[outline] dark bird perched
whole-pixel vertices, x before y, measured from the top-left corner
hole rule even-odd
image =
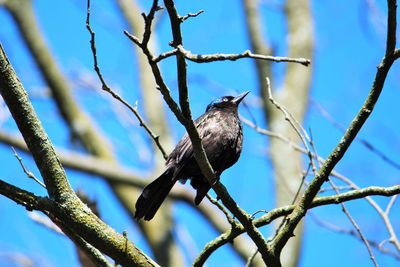
[[[210,103],[206,108],[206,112],[194,121],[202,141],[203,146],[209,161],[215,173],[216,180],[218,179],[223,171],[238,161],[241,152],[243,136],[241,123],[238,116],[238,105],[249,92],[245,92],[236,97],[230,96],[225,96]],[[197,191],[195,199],[195,205],[199,204],[211,188],[210,184],[203,176],[194,156],[193,148],[189,137],[186,133],[166,160],[166,170],[156,179],[144,188],[136,203],[136,207],[135,218],[139,219],[143,217],[146,220],[151,220],[165,199],[175,183],[179,180],[184,183],[187,179],[191,179],[191,184]]]

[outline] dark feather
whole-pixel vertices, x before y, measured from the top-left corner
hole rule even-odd
[[[143,217],[146,220],[151,220],[165,199],[172,188],[176,181],[173,178],[173,173],[171,169],[167,169],[164,173],[151,183],[145,187],[142,193],[138,199],[135,206],[136,209],[135,218],[139,219]]]
[[[235,97],[227,96],[213,102],[208,105],[205,113],[195,120],[195,124],[200,136],[209,161],[215,173],[215,179],[219,179],[219,177],[224,170],[236,163],[240,155],[242,147],[242,127],[238,115],[238,106],[240,102],[247,94],[248,92]],[[197,191],[194,204],[198,205],[212,187],[203,176],[199,167],[194,157],[194,152],[191,142],[186,132],[167,159],[166,164],[166,171],[154,181],[144,188],[143,192],[137,201],[135,217],[139,219],[143,217],[146,221],[152,219],[173,186],[178,180],[185,181],[191,178],[191,184]]]

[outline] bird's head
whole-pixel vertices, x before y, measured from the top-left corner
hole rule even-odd
[[[231,96],[224,96],[211,102],[207,107],[206,110],[206,112],[210,110],[217,109],[231,108],[235,108],[236,109],[240,103],[250,91],[247,91],[235,97]]]

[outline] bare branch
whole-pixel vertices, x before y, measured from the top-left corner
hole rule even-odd
[[[276,254],[279,257],[280,252],[293,234],[294,229],[305,215],[308,208],[312,203],[313,199],[336,165],[344,155],[358,133],[372,112],[376,103],[378,100],[383,88],[386,77],[395,59],[393,55],[395,44],[394,33],[392,33],[396,26],[394,22],[396,21],[396,1],[389,1],[388,24],[388,36],[387,51],[377,70],[374,82],[371,88],[370,93],[361,109],[353,120],[348,129],[337,146],[335,148],[329,156],[321,168],[318,174],[309,185],[298,205],[291,215],[289,220],[287,220],[285,225],[282,230],[276,237],[273,242]],[[389,52],[392,48],[393,52]]]
[[[138,188],[142,188],[148,183],[146,178],[141,178],[149,175],[147,174],[142,174],[135,170],[127,168],[116,163],[112,163],[108,161],[92,156],[60,149],[56,149],[57,154],[62,164],[65,168],[69,168],[89,174],[95,177],[100,177],[110,182],[111,182],[133,186]],[[173,188],[168,197],[176,201],[179,201],[184,203],[191,207],[208,221],[217,232],[222,233],[229,227],[229,224],[225,221],[216,208],[203,201],[199,206],[194,206],[193,200],[194,196],[193,192],[182,186],[178,185]],[[29,152],[23,140],[0,131],[0,142],[6,143],[26,152]],[[242,258],[247,258],[247,253],[239,248],[247,246],[243,244],[241,247],[239,242],[235,242],[234,245]]]
[[[310,216],[315,223],[320,226],[331,231],[351,236],[361,241],[360,237],[356,231],[352,229],[344,229],[332,224],[328,222],[322,221],[312,214],[310,214]],[[368,243],[373,247],[380,251],[381,253],[389,255],[393,257],[398,260],[400,260],[400,255],[393,252],[383,247],[384,243],[388,241],[386,239],[382,242],[378,244],[378,243],[372,240],[368,240]]]
[[[135,115],[138,120],[140,124],[145,130],[155,143],[165,159],[167,158],[167,154],[164,149],[159,140],[159,136],[154,133],[144,121],[144,120],[139,113],[136,106],[132,106],[124,99],[107,85],[101,72],[98,64],[96,44],[95,43],[95,32],[91,29],[90,20],[90,0],[87,0],[87,10],[86,27],[89,32],[91,37],[90,41],[91,47],[94,63],[94,69],[102,85],[102,89],[108,93],[114,98],[120,102],[124,105]],[[141,42],[135,37],[131,36],[131,37],[139,43]],[[153,1],[156,2],[158,1]]]
[[[74,193],[66,178],[64,170],[54,152],[52,145],[39,120],[29,100],[25,91],[7,57],[0,43],[0,92],[24,138],[32,154],[45,183],[49,196],[56,199],[60,198],[67,193]]]
[[[127,266],[141,264],[148,266],[158,266],[130,242],[122,241],[123,237],[107,226],[96,217],[91,217],[91,212],[87,209],[83,212],[83,207],[78,207],[70,202],[73,208],[68,204],[62,205],[48,198],[40,197],[0,180],[0,194],[12,200],[18,204],[23,205],[28,211],[35,210],[41,211],[51,218],[68,236],[74,240],[78,236],[82,238],[81,241],[87,243],[91,248],[93,243],[97,248],[115,259],[119,259],[121,263]],[[126,243],[126,247],[121,247],[121,242]],[[100,237],[101,242],[98,241]]]
[[[288,121],[302,142],[305,148],[307,156],[308,156],[314,173],[316,172],[316,166],[315,166],[313,154],[309,148],[307,143],[310,139],[307,134],[306,132],[301,125],[289,111],[283,106],[276,101],[273,97],[269,79],[267,76],[266,80],[267,88],[269,99],[274,106],[280,111],[281,111],[284,116],[286,121]],[[300,188],[301,186],[303,184],[300,184]]]
[[[388,29],[387,30],[386,51],[385,55],[386,57],[395,56],[396,58],[396,37],[397,17],[397,0],[389,0],[387,1],[388,5],[388,14],[387,25]]]
[[[64,236],[64,234],[62,230],[46,216],[42,215],[35,211],[33,211],[28,213],[28,216],[35,222],[56,233],[61,235]]]
[[[198,16],[204,12],[204,10],[201,10],[195,13],[188,13],[187,15],[180,17],[181,22],[183,22],[189,18],[197,17]]]
[[[334,204],[340,204],[340,203],[364,198],[375,195],[384,196],[391,196],[400,194],[400,185],[396,185],[391,187],[379,187],[373,186],[340,194],[338,195],[323,197],[316,197],[308,209],[312,209],[316,207]],[[208,243],[195,260],[196,263],[204,263],[210,255],[223,245],[233,241],[236,237],[245,232],[243,225],[238,228],[232,229],[224,233]],[[257,227],[261,227],[269,224],[280,217],[291,214],[298,205],[289,205],[273,209],[263,216],[253,221],[254,225]]]
[[[207,63],[221,61],[234,61],[245,58],[250,58],[259,60],[263,60],[275,62],[285,62],[298,63],[308,67],[312,60],[301,58],[294,58],[286,57],[270,56],[252,53],[251,51],[247,50],[240,54],[225,54],[221,53],[211,54],[194,54],[187,50],[182,47],[184,46],[177,46],[177,48],[173,50],[164,53],[155,58],[154,61],[158,62],[164,59],[175,55],[179,52],[183,54],[185,58],[193,62],[200,63]],[[141,45],[140,41],[134,35],[132,41],[139,45]]]
[[[150,11],[148,15],[145,15],[143,12],[142,14],[145,20],[145,27],[143,35],[143,39],[140,45],[147,46],[148,43],[150,39],[152,26],[153,19],[156,12],[162,9],[159,5],[158,7],[158,0],[153,0],[153,3]]]
[[[226,218],[232,227],[236,227],[237,226],[237,222],[235,220],[229,213],[224,206],[220,204],[217,200],[213,198],[208,194],[206,196],[212,204],[214,204],[217,208],[223,212]]]
[[[385,210],[385,214],[388,215],[389,215],[390,211],[393,206],[395,201],[396,201],[397,197],[397,195],[396,195],[392,197],[389,202]]]
[[[7,105],[30,150],[44,180],[49,195],[52,201],[56,201],[57,208],[50,210],[55,213],[52,215],[61,220],[70,227],[73,232],[79,234],[87,242],[94,245],[98,249],[110,256],[120,261],[124,265],[135,265],[139,264],[152,265],[157,265],[130,242],[127,247],[121,248],[121,236],[97,217],[81,202],[72,189],[68,181],[64,170],[47,135],[42,126],[29,100],[25,91],[7,57],[1,45],[0,46],[0,93]],[[34,195],[1,181],[0,186],[0,193],[6,196],[20,204],[26,204],[25,200],[29,201],[28,207],[32,206],[31,202],[37,204],[38,200]],[[21,192],[23,198],[27,198],[21,200]]]
[[[252,254],[248,259],[246,263],[245,267],[249,267],[252,266],[252,263],[255,257],[258,253],[258,249],[255,249],[255,250]]]
[[[390,242],[394,245],[398,252],[400,252],[400,243],[394,230],[394,228],[389,218],[389,214],[382,210],[382,209],[371,197],[367,196],[365,198],[369,203],[377,212],[378,214],[382,219],[389,234],[390,238]],[[348,178],[336,172],[332,172],[332,176],[336,177],[350,186],[354,189],[358,190],[359,188],[357,185]],[[390,201],[388,206],[392,205]]]
[[[400,163],[397,162],[393,159],[388,156],[382,151],[366,139],[361,137],[358,137],[354,140],[357,141],[367,149],[376,155],[388,164],[397,169],[400,170]],[[339,122],[337,122],[333,116],[319,103],[315,101],[312,101],[315,107],[321,115],[323,117],[335,127],[343,133],[345,132],[346,128],[342,126]]]
[[[311,63],[311,60],[302,58],[279,57],[256,54],[252,53],[251,51],[247,50],[240,54],[219,54],[221,53],[204,55],[198,54],[193,54],[189,51],[184,49],[183,46],[177,46],[178,50],[184,55],[186,59],[198,63],[205,63],[219,61],[224,61],[228,60],[233,61],[244,58],[251,58],[255,59],[271,61],[276,62],[287,62],[298,63],[307,66]]]
[[[22,158],[19,156],[13,146],[12,148],[13,152],[15,157],[16,157],[20,164],[24,172],[27,176],[28,178],[32,179],[40,185],[45,189],[46,189],[46,187],[44,183],[35,177],[35,176],[32,172],[27,169],[22,161]]]
[[[165,52],[161,54],[155,58],[154,59],[154,63],[157,63],[164,59],[168,58],[169,57],[177,54],[178,50],[179,49],[173,49],[173,50]]]
[[[367,249],[370,256],[371,261],[373,262],[374,266],[378,266],[378,264],[373,253],[369,242],[362,232],[359,226],[350,213],[346,207],[344,203],[341,203],[342,210],[345,214],[349,220],[356,230],[357,233],[360,238],[365,245]],[[338,195],[340,191],[339,191],[336,186],[330,178],[329,181],[329,182],[333,189],[335,190],[337,196]]]
[[[186,64],[184,56],[180,52],[176,56],[177,62],[179,101],[183,116],[185,119],[183,122],[192,143],[195,158],[204,176],[210,184],[214,185],[212,187],[224,204],[245,227],[250,237],[257,246],[265,262],[267,262],[269,257],[269,249],[267,244],[261,233],[258,230],[252,223],[250,215],[248,214],[238,206],[229,194],[224,186],[218,181],[214,183],[215,177],[214,172],[208,160],[200,138],[192,119],[188,98],[188,94]],[[173,46],[179,49],[178,46],[183,45],[180,27],[180,19],[174,4],[173,0],[164,0],[165,5],[170,17],[171,26],[173,37]]]

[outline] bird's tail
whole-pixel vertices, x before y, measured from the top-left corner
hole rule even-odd
[[[142,193],[137,200],[136,205],[135,218],[140,220],[143,216],[145,220],[151,220],[165,199],[172,188],[176,181],[173,177],[174,170],[168,167],[167,170],[151,183],[145,187]]]

